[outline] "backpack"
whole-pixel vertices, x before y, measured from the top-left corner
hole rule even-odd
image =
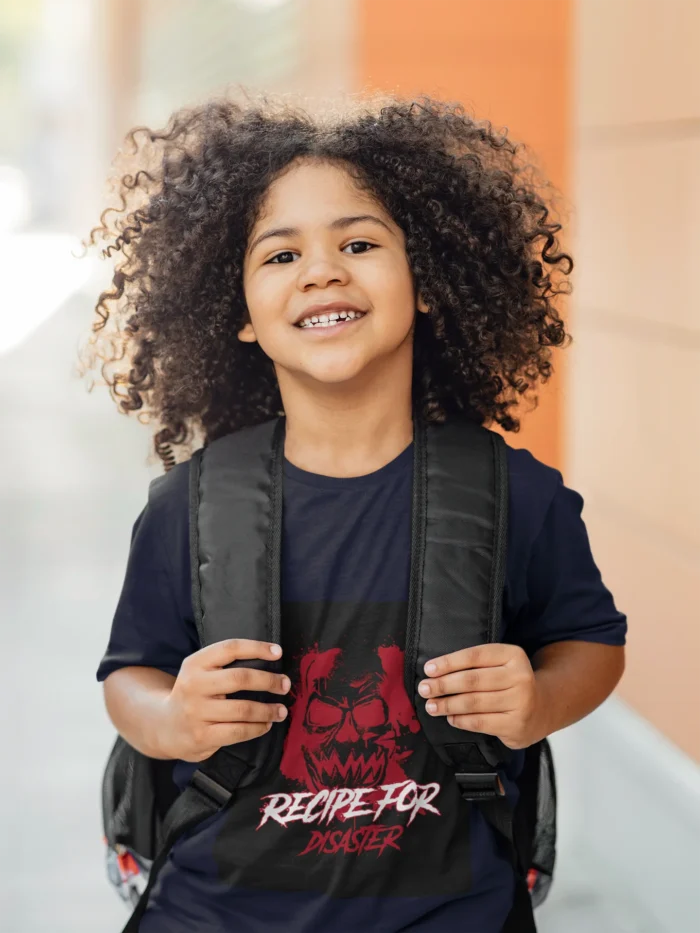
[[[494,737],[453,728],[444,717],[430,717],[417,690],[426,660],[466,647],[499,640],[505,570],[508,493],[506,446],[500,435],[471,422],[455,418],[440,426],[415,421],[411,561],[405,652],[405,685],[425,734],[442,761],[453,769],[463,797],[479,808],[502,838],[516,871],[515,901],[503,933],[535,932],[533,909],[546,898],[554,870],[556,826],[556,793],[551,752],[546,739],[527,749],[518,784],[520,797],[514,810],[505,795],[498,771],[510,762],[513,752]],[[220,437],[195,453],[189,463],[189,511],[193,609],[201,646],[234,637],[281,642],[280,580],[282,481],[285,421],[283,417]],[[286,723],[281,723],[260,738],[222,748],[200,765],[181,794],[172,780],[173,762],[148,759],[118,736],[103,775],[102,802],[108,876],[134,910],[122,933],[137,932],[152,886],[175,841],[205,819],[235,803],[235,788],[251,785],[277,768],[282,754]],[[282,661],[241,660],[232,665],[282,672]],[[150,483],[149,496],[165,490],[172,477],[167,472]],[[265,700],[266,694],[249,693],[250,698]]]

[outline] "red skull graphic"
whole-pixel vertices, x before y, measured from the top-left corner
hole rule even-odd
[[[383,783],[408,780],[402,765],[413,752],[411,737],[419,731],[419,723],[405,690],[403,679],[404,653],[397,645],[376,648],[373,669],[359,672],[353,666],[342,649],[336,648],[321,652],[315,647],[302,657],[289,718],[290,723],[280,767],[285,776],[312,791],[335,787],[377,786]]]

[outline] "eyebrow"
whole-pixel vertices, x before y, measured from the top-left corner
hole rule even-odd
[[[333,230],[344,229],[354,224],[362,221],[367,222],[372,222],[380,225],[391,233],[390,227],[381,219],[371,214],[356,215],[341,217],[333,221],[328,225],[328,229]],[[269,230],[260,235],[250,246],[248,252],[250,253],[264,240],[273,237],[291,237],[300,235],[300,228],[290,227],[277,227]]]

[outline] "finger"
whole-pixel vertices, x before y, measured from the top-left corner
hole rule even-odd
[[[286,675],[242,667],[233,669],[221,669],[205,672],[202,676],[203,692],[205,696],[211,697],[222,694],[231,694],[244,689],[286,695],[289,691],[292,684]]]
[[[216,749],[228,745],[234,744],[256,738],[268,732],[274,724],[268,721],[267,723],[218,723],[210,724],[205,728],[206,744]]]
[[[418,691],[424,698],[471,692],[488,692],[508,689],[511,685],[512,674],[508,668],[504,666],[463,670],[453,673],[421,681],[418,686]]]
[[[245,700],[212,699],[205,702],[202,706],[202,718],[209,723],[261,723],[275,721],[282,721],[287,715],[287,709],[284,705],[276,703],[267,703]]]
[[[258,640],[233,638],[214,643],[203,648],[196,653],[201,666],[207,669],[221,668],[237,660],[261,659],[266,660],[278,660],[282,653],[281,646]]]
[[[430,700],[426,705],[426,709],[430,715],[436,716],[445,715],[483,714],[510,712],[516,708],[517,702],[517,690],[504,690],[499,692],[467,693]]]
[[[508,728],[510,721],[510,713],[499,713],[479,714],[468,714],[448,716],[447,721],[452,725],[458,728],[466,730],[498,737],[507,733]]]
[[[490,643],[463,649],[428,661],[424,666],[425,673],[429,676],[434,677],[455,671],[476,668],[500,666],[507,664],[514,654],[515,646],[498,643]]]

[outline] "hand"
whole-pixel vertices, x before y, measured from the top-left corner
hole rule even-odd
[[[185,658],[171,691],[164,700],[164,718],[160,725],[159,742],[169,757],[197,763],[209,757],[222,746],[243,742],[267,733],[274,722],[282,721],[288,715],[285,705],[247,700],[227,699],[225,695],[245,690],[270,692],[285,695],[290,689],[290,679],[283,675],[244,667],[224,669],[231,662],[241,659],[277,660],[281,654],[280,647],[274,653],[270,644],[248,639],[229,639],[208,646]]]
[[[520,647],[507,644],[487,644],[461,650],[427,662],[424,669],[429,678],[420,682],[418,689],[422,697],[431,698],[425,707],[432,716],[446,715],[449,723],[458,728],[496,736],[509,748],[522,750],[548,735],[544,717],[536,677],[527,655]]]

